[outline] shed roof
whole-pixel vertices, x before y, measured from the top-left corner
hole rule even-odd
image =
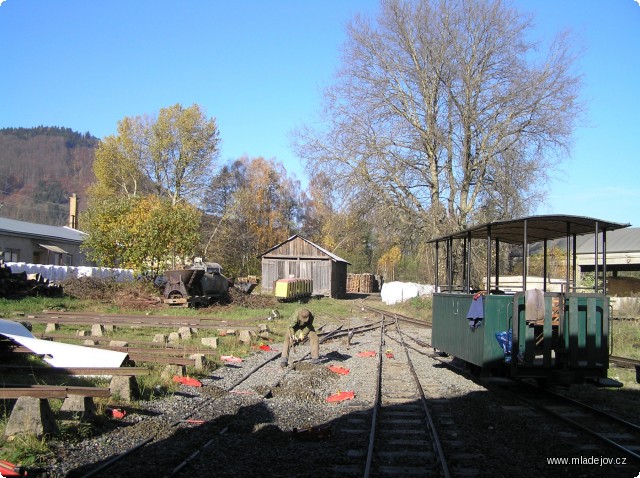
[[[474,239],[490,237],[504,243],[521,244],[524,238],[526,225],[527,242],[531,243],[562,238],[572,235],[594,234],[597,225],[598,231],[611,231],[629,227],[630,224],[616,223],[588,217],[565,215],[539,215],[507,220],[497,221],[476,226],[451,234],[430,240],[429,243],[438,242],[450,239],[463,239],[470,237]]]
[[[328,256],[336,262],[342,262],[350,265],[350,263],[342,258],[332,253],[318,245],[302,237],[297,234],[294,234],[286,240],[274,246],[263,253],[259,256],[262,257],[266,255],[270,252],[280,247],[284,244],[293,240],[297,238],[304,241],[312,246],[316,248]]]
[[[39,224],[22,221],[6,218],[0,218],[0,233],[7,233],[36,237],[62,240],[80,243],[88,236],[84,232],[64,226],[63,227]]]

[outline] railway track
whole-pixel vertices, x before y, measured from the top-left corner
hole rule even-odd
[[[151,426],[140,426],[146,429],[142,437],[129,447],[121,450],[111,458],[77,475],[82,477],[131,476],[133,470],[146,460],[147,449],[152,449],[154,445],[164,442],[172,442],[171,452],[162,458],[167,461],[162,464],[166,477],[189,475],[188,469],[192,462],[201,458],[201,454],[210,447],[216,436],[224,435],[229,430],[224,425],[224,413],[247,405],[247,401],[256,405],[269,396],[291,370],[295,369],[295,364],[307,358],[309,354],[298,354],[293,361],[294,366],[282,371],[275,381],[262,382],[258,372],[267,366],[280,370],[275,361],[280,357],[281,353],[273,353],[246,372],[242,372],[232,384],[222,390],[218,389],[213,382],[209,382],[196,393],[203,398],[193,404],[189,412],[167,418]],[[322,334],[320,343],[343,336],[342,326],[338,326],[335,330]],[[241,385],[253,378],[258,382],[245,389]],[[371,331],[371,324],[352,329],[358,331]],[[148,453],[156,456],[153,450]]]
[[[640,366],[640,360],[637,360],[613,355],[609,357],[610,363],[614,364],[617,366],[624,368],[635,368]]]
[[[377,397],[372,435],[371,448],[368,455],[367,464],[372,476],[441,476],[446,478],[450,476],[449,469],[441,441],[421,384],[412,362],[396,320],[395,327],[382,327],[382,332],[389,335],[396,333],[402,351],[397,354],[392,352],[384,351],[386,342],[383,334],[381,341],[379,358],[380,370],[378,379],[379,389]],[[365,477],[370,476],[365,469]]]
[[[233,393],[243,383],[264,367],[276,360],[281,354],[272,354],[248,371],[244,373],[226,389],[212,391],[204,387],[200,391],[199,395],[203,398],[198,402],[194,403],[189,412],[177,416],[167,417],[159,422],[152,425],[138,424],[142,429],[141,438],[126,449],[119,450],[117,454],[97,465],[81,472],[77,476],[85,477],[108,476],[128,476],[144,462],[145,448],[162,441],[172,440],[172,450],[166,457],[166,463],[162,464],[166,472],[166,476],[174,476],[184,468],[203,450],[207,447],[212,435],[225,433],[225,428],[220,425],[212,428],[206,426],[207,422],[219,415],[218,402],[224,398],[233,397]],[[185,435],[189,435],[189,440],[184,439]],[[182,437],[182,439],[172,439],[172,437]],[[255,397],[259,399],[264,397]]]
[[[618,451],[624,460],[617,464],[626,465],[626,460],[635,460],[636,463],[640,463],[640,426],[597,408],[546,389],[540,389],[525,382],[518,390],[517,398],[531,408],[542,412],[566,423]]]
[[[188,316],[160,315],[119,314],[60,312],[46,311],[38,314],[31,314],[14,320],[22,320],[35,323],[50,323],[62,325],[87,325],[94,324],[128,326],[147,327],[175,327],[186,326],[202,328],[221,328],[250,329],[255,328],[257,322],[267,320],[262,318],[229,321],[224,319],[208,317]]]
[[[273,361],[280,355],[272,352],[261,361],[248,362],[245,367],[230,365],[224,368],[234,373],[235,380],[220,382],[216,372],[201,389],[182,389],[177,395],[184,395],[187,411],[171,413],[164,417],[150,415],[122,428],[131,431],[137,429],[128,445],[93,459],[93,463],[76,468],[71,476],[148,476],[147,464],[154,463],[153,473],[162,476],[206,476],[214,471],[219,476],[236,476],[233,463],[225,463],[227,450],[234,446],[252,455],[251,463],[270,463],[267,476],[308,476],[304,463],[293,462],[295,469],[281,469],[282,457],[277,455],[280,449],[285,455],[295,448],[291,430],[302,424],[323,423],[333,429],[333,440],[310,445],[312,450],[332,448],[339,452],[338,458],[324,458],[320,476],[363,476],[368,467],[368,476],[448,476],[440,464],[438,447],[452,476],[483,474],[482,452],[465,438],[465,422],[458,421],[462,428],[456,429],[454,417],[460,418],[457,404],[450,400],[450,382],[437,383],[431,372],[431,351],[422,321],[416,324],[374,308],[381,320],[366,319],[365,326],[351,327],[351,319],[322,336],[323,343],[334,339],[321,353],[334,349],[333,359],[359,370],[352,382],[344,382],[356,387],[338,390],[356,390],[356,400],[338,405],[330,405],[309,422],[287,420],[289,403],[277,391],[281,382],[291,375],[304,379],[302,390],[311,394],[320,379],[325,383],[332,379],[322,366],[305,365],[304,348],[291,355],[301,362],[300,374],[289,374],[290,368],[283,372]],[[238,429],[245,409],[264,415],[264,410],[278,415],[276,431],[274,417],[259,418],[247,428]],[[367,347],[376,348],[376,359],[357,359],[357,352]],[[381,385],[375,399],[372,390],[374,380]],[[430,429],[439,433],[439,446],[435,445]],[[372,422],[374,400],[378,410]],[[373,375],[380,361],[380,375]],[[431,415],[431,423],[424,413],[423,408]],[[377,431],[367,427],[376,422]],[[262,454],[262,442],[269,451]],[[314,407],[323,408],[316,399]],[[262,375],[270,375],[269,383]],[[386,356],[389,349],[394,358]],[[323,391],[331,389],[321,385]],[[262,423],[270,425],[260,429]]]
[[[437,429],[421,384],[402,337],[397,320],[390,320],[388,316],[383,316],[380,321],[380,334],[376,354],[377,361],[371,376],[374,381],[375,392],[372,405],[367,412],[351,419],[350,433],[354,434],[352,442],[354,446],[365,445],[366,449],[360,448],[351,448],[346,452],[350,459],[350,465],[336,468],[336,475],[373,477],[396,476],[410,477],[419,476],[450,477],[450,473]],[[394,335],[394,352],[387,348],[387,339]]]
[[[519,414],[538,419],[543,415],[549,416],[568,425],[575,430],[582,432],[591,439],[595,439],[608,445],[613,449],[618,451],[620,455],[619,465],[626,465],[629,459],[640,463],[640,425],[625,420],[603,410],[544,388],[537,387],[527,381],[515,380],[507,380],[504,384],[494,385],[483,379],[476,378],[466,369],[450,361],[440,357],[433,357],[452,369],[457,371],[469,379],[477,382],[502,398],[507,398],[519,404],[503,405],[506,412]],[[576,444],[586,449],[591,446],[587,441],[582,445]]]

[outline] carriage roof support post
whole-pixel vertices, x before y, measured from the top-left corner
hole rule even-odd
[[[603,251],[603,295],[607,295],[607,290],[606,279],[607,271],[606,250],[606,229],[604,229],[602,233]]]
[[[468,274],[467,276],[468,269],[467,265],[469,258],[467,246],[467,239],[466,236],[463,240],[463,258],[462,281],[462,292],[467,293],[469,292],[468,283]]]
[[[499,288],[499,278],[500,262],[499,258],[500,254],[500,242],[497,238],[496,240],[495,253],[496,262],[495,260],[495,289],[498,290]]]
[[[439,293],[439,241],[436,241],[435,244],[435,291]]]
[[[523,223],[523,259],[522,290],[526,292],[526,286],[527,280],[526,282],[528,263],[528,252],[529,254],[527,243],[527,220],[525,219]]]
[[[578,281],[577,276],[577,234],[573,234],[573,243],[571,251],[572,251],[572,258],[573,262],[572,271],[573,278],[572,282],[572,286],[574,293]],[[567,254],[567,262],[569,259],[569,254]]]
[[[453,250],[452,252],[453,246],[453,238],[450,236],[447,240],[447,272],[448,288],[448,292],[453,292]]]
[[[490,289],[491,263],[491,226],[488,226],[487,231],[487,271],[486,290],[489,291]]]
[[[571,233],[570,223],[567,221],[566,228],[566,249],[567,253],[566,258],[565,284],[565,292],[571,292],[572,290],[570,279],[570,267],[571,249],[571,245],[570,241]],[[575,284],[573,284],[573,290],[575,293]]]
[[[547,260],[548,254],[548,241],[545,239],[543,242],[543,291],[546,292],[547,290],[547,284],[548,264]]]
[[[467,251],[467,262],[466,266],[467,284],[466,291],[468,294],[471,290],[471,230],[467,234],[467,238],[465,239]]]
[[[599,239],[599,225],[597,221],[595,222],[594,245],[595,254],[594,263],[594,292],[598,294],[598,275],[599,269],[598,265],[599,251],[598,245]]]

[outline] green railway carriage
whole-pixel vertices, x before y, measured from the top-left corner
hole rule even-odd
[[[444,244],[445,284],[440,284],[436,277],[436,292],[433,297],[433,319],[432,344],[436,349],[461,359],[479,374],[536,379],[541,382],[578,383],[590,378],[605,383],[609,364],[609,298],[606,294],[606,232],[629,226],[586,217],[554,216],[536,216],[481,225],[429,241],[436,245],[436,264],[441,258],[441,249]],[[527,275],[523,274],[521,287],[511,292],[500,288],[500,243],[522,245],[523,271],[527,270],[529,244],[542,244],[544,277],[548,277],[547,258],[548,241],[567,238],[566,274],[560,292],[548,290],[549,280],[544,280],[541,288],[527,283]],[[576,236],[592,233],[595,243],[595,284],[591,290],[582,289],[577,285],[575,252]],[[486,242],[486,275],[484,291],[474,291],[470,285],[471,267],[468,258],[472,257],[471,246],[473,240]],[[453,285],[454,241],[461,241],[462,265],[461,284]]]

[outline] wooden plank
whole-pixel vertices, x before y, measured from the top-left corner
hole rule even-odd
[[[66,398],[70,395],[74,395],[90,397],[110,397],[111,393],[109,388],[93,387],[50,386],[42,385],[24,385],[19,387],[10,387],[0,388],[0,398],[6,399],[17,398],[24,396],[28,396],[38,398]]]
[[[37,374],[45,374],[50,375],[54,374],[77,375],[106,375],[131,376],[148,375],[151,371],[145,367],[112,367],[108,368],[74,367],[68,367],[64,368],[41,366],[0,365],[0,371],[5,372],[33,372]]]
[[[136,363],[142,362],[151,363],[158,363],[165,364],[178,365],[195,366],[195,359],[183,358],[179,357],[163,356],[155,355],[133,354],[129,354],[129,359]]]

